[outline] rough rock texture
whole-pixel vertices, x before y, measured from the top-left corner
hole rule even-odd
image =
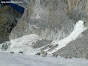
[[[51,40],[62,39],[67,36],[69,35],[73,28],[73,25],[80,19],[87,19],[87,14],[88,16],[87,11],[88,13],[87,4],[87,0],[30,0],[29,6],[25,8],[25,11],[22,17],[19,21],[17,25],[12,31],[10,37],[10,39],[14,39],[22,36],[28,34],[34,34],[32,33],[39,35],[41,38]]]
[[[30,0],[30,2],[29,6],[25,8],[25,11],[22,17],[19,21],[15,28],[12,31],[10,35],[10,39],[14,39],[20,37],[24,35],[32,34],[36,34],[40,36],[42,38],[48,40],[46,39],[51,40],[62,39],[67,36],[72,32],[74,24],[79,20],[84,20],[88,21],[88,0]],[[82,38],[78,38],[77,40],[71,42],[65,47],[54,53],[54,55],[58,55],[62,56],[66,58],[70,58],[74,57],[79,58],[88,58],[88,47],[87,49],[88,38],[87,36],[88,30],[84,32],[83,35],[86,35]],[[37,46],[39,44],[38,42]]]
[[[11,31],[17,23],[18,20],[21,16],[21,14],[13,9],[13,8],[9,6],[5,6],[1,8],[0,9],[0,43],[4,42],[5,41],[9,40],[9,35]]]
[[[69,19],[69,18],[66,14],[67,4],[63,1],[65,0],[30,0],[30,3],[28,7],[24,9],[26,10],[25,11],[22,17],[19,21],[17,25],[12,31],[10,37],[10,39],[14,39],[22,36],[27,34],[31,34],[33,33],[39,35],[41,38],[51,40],[62,39],[62,38],[67,36],[72,30],[73,28],[74,20]]]
[[[8,49],[10,45],[11,45],[9,41],[5,41],[7,42],[2,43],[0,47],[0,50],[4,51]]]
[[[65,47],[59,50],[53,54],[54,56],[58,55],[66,58],[74,58],[72,57],[79,58],[84,58],[88,59],[88,34],[85,35],[81,38],[75,40],[71,42]],[[87,31],[88,31],[88,30],[87,29]]]
[[[53,41],[47,40],[42,39],[44,40],[39,40],[35,43],[33,44],[33,48],[39,48],[48,44],[52,44],[50,43]]]

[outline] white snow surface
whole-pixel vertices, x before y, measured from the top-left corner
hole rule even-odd
[[[25,54],[33,55],[38,51],[40,50],[38,49],[33,49],[32,47],[33,41],[34,43],[39,40],[40,40],[39,36],[38,36],[34,34],[29,34],[31,35],[27,35],[17,39],[11,40],[9,41],[11,45],[9,47],[7,50],[7,52],[11,52],[18,53],[21,51]]]
[[[75,58],[71,59],[67,59],[59,57],[58,58],[50,57],[44,57],[38,56],[28,55],[16,54],[12,54],[0,52],[0,66],[88,66],[88,60],[84,59],[77,59]]]
[[[74,29],[71,34],[67,37],[63,39],[58,41],[57,39],[57,41],[53,41],[52,44],[58,44],[59,46],[52,51],[47,53],[50,54],[51,54],[55,52],[64,47],[70,42],[76,39],[81,33],[87,29],[84,25],[84,21],[80,20],[75,24]]]

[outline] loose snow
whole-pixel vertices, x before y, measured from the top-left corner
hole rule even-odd
[[[14,54],[4,53],[0,52],[0,66],[88,66],[88,60],[84,59],[74,59],[76,58],[71,59],[67,59],[59,57],[58,58],[50,57],[46,57],[36,56],[26,55],[18,54]]]
[[[32,44],[39,40],[40,40],[39,36],[38,36],[34,34],[29,34],[31,35],[26,35],[22,37],[17,39],[11,40],[8,42],[11,44],[7,50],[5,51],[8,52],[12,52],[16,53],[23,52],[25,54],[34,55],[40,50],[38,49],[34,49],[32,48]],[[5,41],[5,43],[6,43],[6,42]],[[3,44],[4,44],[4,43],[3,42]]]
[[[59,46],[52,51],[50,52],[47,53],[50,54],[51,54],[55,52],[63,47],[64,47],[70,42],[76,39],[81,33],[87,29],[84,25],[84,21],[80,20],[75,24],[74,29],[70,35],[68,37],[61,40],[52,42],[52,44],[58,44]]]

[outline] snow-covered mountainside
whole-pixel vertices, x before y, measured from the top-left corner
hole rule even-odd
[[[74,29],[70,35],[68,37],[58,41],[58,40],[53,42],[53,44],[58,44],[58,47],[54,49],[54,50],[50,52],[50,54],[55,52],[60,49],[64,47],[70,42],[76,39],[81,33],[87,29],[88,28],[84,26],[84,22],[81,20],[79,20],[74,27]]]
[[[4,43],[2,43],[2,45],[1,50],[9,52],[19,53],[20,52],[24,52],[22,53],[32,55],[36,54],[37,51],[38,53],[39,49],[33,49],[32,47],[33,43],[34,43],[39,40],[41,39],[36,35],[34,34],[30,34],[32,35],[27,35],[17,39],[8,41]]]
[[[61,40],[57,40],[50,43],[51,44],[47,44],[43,45],[41,42],[41,46],[36,48],[32,47],[34,46],[38,46],[39,44],[38,42],[38,45],[36,45],[37,41],[41,41],[43,39],[38,36],[34,34],[26,35],[20,38],[11,40],[7,42],[3,43],[2,42],[1,51],[5,51],[9,52],[18,53],[22,52],[22,53],[30,55],[34,55],[41,51],[41,49],[47,46],[47,48],[46,48],[42,51],[49,53],[47,54],[51,54],[66,46],[68,43],[76,39],[81,33],[87,29],[87,26],[86,28],[84,24],[86,23],[84,21],[80,20],[79,20],[74,27],[74,30],[73,31],[68,37]],[[52,47],[49,47],[49,45],[52,45]]]
[[[16,26],[14,27],[9,36],[9,41],[3,42],[5,43],[0,44],[1,59],[2,59],[2,56],[6,56],[3,54],[8,54],[8,58],[10,54],[13,54],[10,59],[14,58],[16,60],[18,60],[20,59],[19,64],[21,61],[21,60],[25,62],[28,62],[27,65],[33,65],[28,63],[30,62],[28,61],[32,60],[31,64],[32,62],[34,65],[34,61],[36,62],[34,66],[37,64],[36,60],[38,60],[42,62],[39,64],[44,63],[39,59],[43,59],[42,58],[34,55],[39,55],[44,57],[47,56],[49,56],[50,57],[46,57],[47,59],[44,60],[44,58],[43,58],[44,62],[46,65],[49,64],[46,61],[49,58],[51,58],[49,61],[48,61],[51,66],[56,66],[60,65],[64,66],[62,64],[56,63],[57,61],[55,60],[56,62],[50,64],[50,60],[51,62],[55,59],[52,60],[52,59],[50,56],[54,56],[56,57],[61,56],[67,58],[74,58],[72,57],[81,58],[87,58],[88,60],[88,44],[87,40],[88,36],[88,29],[87,31],[88,25],[88,0],[30,0],[29,4],[27,1],[22,0],[23,2],[28,4],[27,7],[26,8],[24,3],[23,5],[18,3],[18,5],[23,6],[25,10],[20,20],[18,21]],[[26,54],[33,58],[27,61],[26,61],[27,59],[24,61],[25,57],[24,56],[27,56],[24,54]],[[23,59],[18,58],[18,56],[19,56],[23,57],[21,58]],[[17,55],[14,53],[20,54],[21,55]],[[16,59],[13,57],[15,56],[17,57]],[[1,61],[3,65],[5,63]],[[9,52],[7,53],[2,53],[4,52]],[[74,60],[70,60],[73,61],[74,63]],[[21,54],[23,54],[23,56],[22,56]],[[59,63],[61,60],[59,57],[60,60]],[[63,60],[66,61],[68,60]],[[28,58],[30,57],[26,57]],[[70,66],[69,64],[68,66]],[[78,66],[80,66],[79,64]],[[30,56],[31,55],[33,56]],[[39,58],[36,58],[37,57]]]
[[[88,60],[82,59],[77,59],[73,58],[75,59],[70,59],[58,58],[46,57],[36,56],[32,56],[28,55],[30,56],[26,55],[19,54],[15,54],[1,53],[0,51],[0,66],[88,66]]]
[[[25,11],[22,17],[18,22],[18,23],[15,28],[11,31],[10,39],[13,39],[18,38],[24,36],[22,35],[36,34],[42,38],[44,39],[51,40],[61,39],[69,35],[72,30],[73,30],[74,20],[70,20],[68,16],[67,16],[65,12],[66,12],[67,4],[62,0],[30,0],[29,4],[25,9]]]

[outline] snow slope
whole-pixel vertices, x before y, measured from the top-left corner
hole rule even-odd
[[[34,55],[38,52],[40,52],[40,49],[43,47],[45,46],[43,46],[39,48],[35,48],[37,49],[33,48],[33,43],[37,43],[35,42],[42,39],[38,36],[34,34],[29,34],[31,35],[26,35],[20,38],[14,40],[10,40],[8,44],[7,42],[8,45],[10,43],[11,44],[6,51],[10,52],[19,53],[21,50],[24,54],[33,55]],[[88,28],[84,27],[84,22],[81,20],[79,20],[74,27],[74,30],[73,31],[68,37],[58,41],[57,39],[57,41],[53,41],[52,44],[54,45],[58,44],[58,47],[57,47],[51,51],[48,51],[50,48],[44,50],[45,52],[46,50],[48,54],[51,54],[55,52],[63,47],[64,47],[70,42],[76,39],[81,33],[87,29]]]
[[[32,44],[39,40],[40,40],[39,36],[38,36],[34,34],[29,34],[31,35],[27,35],[20,38],[14,40],[10,40],[11,45],[9,49],[8,50],[8,51],[12,51],[16,53],[20,53],[18,52],[21,51],[25,53],[26,54],[32,55],[36,54],[37,51],[39,51],[39,49],[34,49],[32,48]]]
[[[88,60],[82,59],[69,59],[59,58],[61,57],[57,58],[51,57],[47,57],[33,56],[28,55],[30,56],[27,55],[17,54],[12,54],[4,53],[0,52],[0,66],[88,66]]]
[[[39,50],[40,49],[34,49],[32,48],[32,44],[39,40],[40,40],[39,36],[38,36],[34,34],[29,34],[31,35],[26,35],[22,37],[17,39],[11,40],[2,44],[2,45],[6,46],[5,45],[9,47],[7,48],[6,52],[10,52],[19,53],[20,51],[24,53],[25,54],[33,55],[37,53]],[[10,45],[9,46],[9,44],[10,44]],[[2,47],[2,46],[1,45],[1,47]],[[3,47],[3,49],[4,49],[4,48]],[[2,49],[1,48],[1,50],[2,50]]]
[[[54,44],[59,44],[57,45],[59,46],[52,51],[47,53],[50,54],[51,54],[55,52],[63,47],[64,47],[70,42],[76,39],[81,33],[87,29],[84,25],[84,21],[80,20],[75,24],[74,29],[71,34],[67,37],[59,41],[58,40],[51,43]]]

